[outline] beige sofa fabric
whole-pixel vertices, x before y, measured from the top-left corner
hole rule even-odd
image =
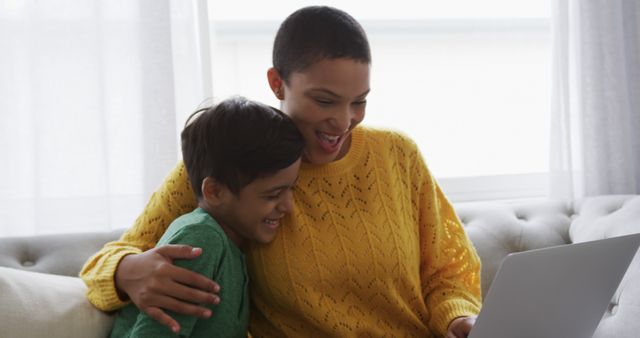
[[[629,198],[625,196],[602,196],[588,199],[576,204],[575,208],[579,215],[571,225],[570,231],[572,242],[582,242],[636,233],[640,232],[640,197]],[[640,251],[635,257],[606,311],[594,337],[640,337]]]
[[[640,196],[634,195],[618,196],[612,195],[586,198],[578,201],[538,201],[465,203],[456,205],[456,209],[482,260],[482,289],[485,294],[502,260],[509,253],[640,232]],[[72,330],[61,326],[67,319],[75,316],[101,333],[110,318],[97,316],[83,299],[84,285],[77,277],[62,277],[38,274],[26,275],[16,270],[0,269],[0,298],[0,327],[26,320],[28,315],[39,318],[48,318],[48,321],[36,321],[31,334],[12,335],[8,336],[39,337],[53,338],[60,328]],[[115,239],[122,233],[122,229],[109,232],[45,236],[22,238],[0,238],[0,266],[23,270],[70,276],[76,276],[85,260],[106,242]],[[634,338],[640,335],[640,253],[632,263],[601,322],[594,337],[601,338]],[[59,298],[71,299],[74,305],[70,308],[64,308],[62,315],[54,311]],[[46,288],[48,278],[55,280],[54,287]],[[51,334],[46,334],[44,327],[51,324]],[[45,292],[39,303],[35,303],[40,292]],[[10,307],[4,306],[13,302],[18,302]]]
[[[83,282],[79,278],[40,273],[0,267],[0,337],[60,338],[77,337],[90,338],[107,337],[110,332],[113,321],[112,317],[94,308],[86,299],[84,295],[86,288]]]
[[[117,239],[122,233],[123,229],[106,232],[78,233],[36,236],[32,237],[0,238],[0,266],[7,267],[29,271],[76,277],[84,263],[90,256],[96,252],[107,242]]]
[[[632,195],[610,195],[585,198],[574,202],[568,201],[539,201],[508,203],[476,203],[460,205],[457,209],[459,215],[482,260],[482,291],[486,293],[502,259],[510,253],[557,245],[595,240],[640,232],[640,196]],[[633,338],[640,337],[640,263],[640,252],[634,259],[606,311],[594,337],[599,338]]]
[[[570,243],[569,230],[573,212],[570,205],[564,202],[556,201],[535,201],[523,203],[490,203],[486,202],[460,205],[457,209],[458,214],[466,229],[469,236],[482,260],[482,293],[485,295],[503,259],[511,253]]]

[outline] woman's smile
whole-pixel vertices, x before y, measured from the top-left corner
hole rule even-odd
[[[334,153],[339,150],[344,139],[343,135],[332,135],[318,131],[316,131],[317,140],[322,150],[329,154]]]
[[[366,97],[370,89],[369,80],[370,64],[348,59],[325,59],[314,64],[303,71],[292,73],[285,88],[282,108],[285,113],[290,116],[305,138],[306,144],[304,152],[304,161],[318,165],[326,164],[341,159],[348,151],[351,132],[364,118],[366,102]]]

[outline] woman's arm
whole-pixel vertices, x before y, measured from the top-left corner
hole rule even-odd
[[[153,194],[144,211],[137,219],[133,227],[127,230],[118,241],[107,243],[101,250],[88,260],[79,275],[88,287],[87,296],[90,302],[98,308],[107,311],[114,310],[121,307],[129,300],[154,319],[169,327],[177,326],[177,323],[162,310],[167,309],[183,314],[205,316],[210,313],[207,309],[193,304],[216,303],[220,300],[213,293],[220,289],[216,283],[194,272],[173,266],[172,261],[179,258],[194,258],[200,255],[201,249],[194,250],[189,246],[171,245],[153,248],[171,222],[182,214],[192,211],[196,206],[196,201],[188,181],[188,175],[181,161],[167,177],[160,188]]]
[[[223,254],[223,240],[219,234],[211,230],[208,226],[199,224],[193,224],[185,226],[179,230],[168,239],[168,243],[180,245],[187,247],[195,247],[206,248],[205,252],[196,259],[184,260],[176,260],[175,266],[194,272],[202,276],[214,276],[218,274],[218,264]],[[141,312],[137,317],[136,321],[131,330],[130,337],[176,337],[176,332],[181,337],[189,337],[195,333],[193,331],[199,319],[193,316],[189,316],[170,312],[170,314],[180,326],[174,327],[170,326],[171,331],[159,323],[147,313]],[[213,324],[206,327],[213,332],[217,333],[224,332],[224,327],[217,327]],[[214,310],[214,305],[208,305],[207,307],[210,312]],[[200,336],[204,332],[198,332]]]
[[[468,331],[473,324],[473,317],[478,315],[481,306],[480,271],[480,260],[471,242],[468,238],[452,206],[426,167],[419,153],[413,171],[418,173],[416,179],[420,190],[418,197],[420,238],[421,244],[421,276],[423,292],[425,296],[425,302],[432,315],[428,324],[439,336],[451,336],[451,329],[459,330],[458,324],[464,324],[464,331]],[[459,320],[454,323],[454,319],[469,317],[469,320]]]

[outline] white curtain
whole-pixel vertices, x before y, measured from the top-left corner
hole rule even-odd
[[[78,1],[70,0],[0,0],[0,162],[0,236],[8,236],[75,231],[91,231],[130,226],[152,192],[180,157],[178,137],[186,116],[205,98],[211,96],[210,72],[208,66],[208,48],[206,32],[200,29],[206,22],[206,8],[200,8],[205,1],[130,0]]]
[[[551,194],[556,197],[578,197],[602,194],[640,193],[640,0],[554,0],[553,23],[554,50],[551,153]]]

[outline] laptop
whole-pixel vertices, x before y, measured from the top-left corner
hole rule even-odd
[[[640,244],[640,233],[581,243],[546,248],[511,254],[504,259],[484,300],[482,309],[468,338],[548,338],[552,337],[573,338],[587,338],[592,336],[609,304]]]

